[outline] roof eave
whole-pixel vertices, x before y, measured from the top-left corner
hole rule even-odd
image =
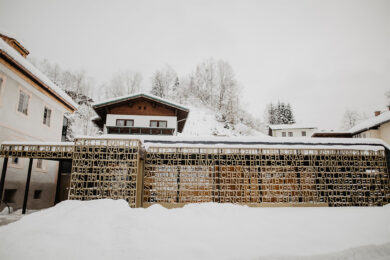
[[[48,92],[67,107],[73,112],[77,110],[77,107],[74,106],[65,100],[59,95],[44,83],[27,69],[19,63],[4,51],[0,49],[0,55],[2,55],[4,56],[10,61],[14,64],[31,78],[35,81]]]
[[[154,98],[145,94],[138,94],[133,96],[122,98],[117,100],[105,102],[103,103],[99,103],[92,106],[94,109],[98,109],[102,107],[119,103],[137,98],[142,97],[150,99],[164,104],[186,112],[189,112],[189,110],[190,109],[179,106],[176,105],[163,100]]]
[[[364,128],[360,130],[354,131],[356,132],[351,132],[352,135],[358,134],[364,132],[364,131],[373,130],[371,129],[376,128],[382,125],[383,124],[390,122],[390,118],[389,120],[387,120],[383,122],[379,123],[369,127]]]

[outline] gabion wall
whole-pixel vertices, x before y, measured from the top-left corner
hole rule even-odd
[[[130,206],[136,207],[136,187],[139,162],[140,144],[140,140],[91,139],[79,139],[75,141],[73,157],[69,199],[80,200],[89,200],[105,198],[120,199],[124,199],[128,201]]]
[[[143,201],[147,203],[170,203],[223,202],[252,204],[267,203],[326,204],[330,206],[365,206],[384,205],[390,201],[389,178],[384,151],[304,149],[235,149],[160,147],[149,148],[145,156]]]

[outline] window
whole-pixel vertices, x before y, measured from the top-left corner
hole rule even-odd
[[[43,169],[43,160],[41,159],[37,159],[36,168],[41,169]]]
[[[17,157],[12,157],[11,160],[11,164],[15,164],[15,165],[19,163],[19,158]]]
[[[116,126],[124,126],[125,124],[125,120],[119,119],[117,119],[116,122]]]
[[[288,132],[288,136],[291,137],[293,136],[293,132]]]
[[[14,203],[15,201],[15,200],[17,189],[5,189],[3,198],[4,202],[9,203]]]
[[[134,125],[134,120],[133,120],[117,119],[116,122],[116,126],[122,126],[133,127]]]
[[[63,142],[67,141],[68,124],[68,119],[65,117],[63,119],[62,133],[61,137],[61,141]]]
[[[150,123],[150,127],[159,128],[167,128],[167,121],[163,121],[151,120]]]
[[[286,137],[286,132],[282,132],[282,137]]]
[[[43,120],[43,124],[49,126],[50,126],[50,124],[51,114],[52,110],[46,107],[44,109]]]
[[[18,111],[26,115],[28,114],[28,110],[29,98],[30,98],[28,94],[25,92],[21,90],[20,89],[19,100],[18,107]]]
[[[306,136],[306,131],[302,131],[302,136]]]
[[[42,190],[35,190],[34,193],[34,197],[32,198],[36,199],[40,199],[41,198]]]

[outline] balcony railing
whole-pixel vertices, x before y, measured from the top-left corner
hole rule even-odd
[[[137,135],[141,134],[148,135],[173,135],[176,129],[172,128],[151,127],[137,127],[117,126],[106,126],[107,132],[109,134],[132,134]]]

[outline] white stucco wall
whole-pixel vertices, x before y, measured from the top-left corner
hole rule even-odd
[[[380,129],[380,135],[382,140],[383,140],[388,144],[390,145],[390,122],[388,122],[380,126],[379,131]]]
[[[29,83],[0,63],[0,77],[5,78],[0,96],[0,143],[4,141],[61,141],[62,126],[64,114],[67,110],[62,105],[50,97],[41,92]],[[22,185],[26,180],[29,159],[19,159],[19,163],[14,166],[9,159],[5,187],[6,189],[8,184],[16,186],[7,188],[18,188],[17,197],[19,198],[24,192]],[[55,186],[58,168],[58,162],[54,161],[43,161],[43,169],[37,169],[36,164],[37,160],[34,159],[31,182],[32,188],[38,183],[51,184]],[[28,93],[30,97],[28,108],[28,116],[18,111],[17,111],[20,89]],[[43,124],[43,115],[45,106],[52,110],[50,121],[50,127]],[[34,189],[30,189],[29,198],[33,195]],[[0,160],[0,168],[3,164],[2,157]],[[44,192],[50,192],[44,189],[42,196],[45,196]],[[19,186],[18,182],[22,183]]]
[[[272,136],[277,137],[283,137],[282,134],[284,131],[286,134],[285,138],[286,137],[289,137],[289,134],[287,133],[291,132],[293,133],[293,136],[291,137],[311,137],[311,135],[318,129],[311,129],[299,128],[295,128],[293,129],[282,129],[272,130]],[[302,136],[302,131],[304,131],[306,132],[306,136]]]
[[[365,131],[362,132],[353,136],[355,138],[376,138],[384,140],[386,143],[390,144],[390,122],[388,122],[381,125],[380,125],[378,129],[372,129]]]
[[[129,119],[134,120],[134,127],[150,127],[150,121],[152,120],[156,120],[167,121],[167,128],[174,128],[176,133],[177,123],[177,118],[174,116],[154,116],[134,115],[125,115],[111,114],[107,114],[106,125],[107,126],[116,126],[116,120],[119,119]]]

